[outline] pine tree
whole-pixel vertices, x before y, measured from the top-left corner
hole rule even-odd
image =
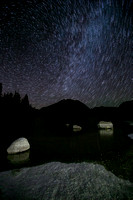
[[[26,108],[29,107],[29,101],[27,93],[22,100],[21,103],[22,106]]]

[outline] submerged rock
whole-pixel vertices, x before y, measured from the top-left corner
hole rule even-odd
[[[80,200],[86,200],[90,199],[97,200],[112,200],[117,199],[122,200],[133,199],[133,183],[126,180],[121,179],[117,177],[112,173],[106,170],[103,166],[96,164],[83,163],[79,163],[75,164],[76,163],[67,164],[56,162],[52,162],[39,166],[28,168],[24,168],[17,170],[12,170],[0,173],[0,186],[1,194],[0,199],[6,199],[15,200],[17,199],[22,200],[26,199],[30,200],[34,199],[39,200],[75,200],[73,199]]]
[[[20,138],[16,140],[8,147],[7,151],[8,153],[9,154],[13,154],[23,152],[29,149],[30,149],[30,145],[27,139],[25,138]]]

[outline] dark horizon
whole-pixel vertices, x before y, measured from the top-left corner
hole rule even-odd
[[[5,93],[2,89],[3,89],[3,85],[4,84],[0,83],[0,96],[1,98],[9,95],[10,96],[11,94],[12,98],[17,94],[19,96],[20,100],[20,103],[27,95],[28,102],[29,102],[29,106],[30,106],[35,109],[39,110],[43,108],[51,106],[55,104],[55,105],[61,102],[67,100],[65,101],[69,101],[71,100],[76,102],[77,101],[78,101],[85,105],[90,109],[99,108],[117,108],[123,104],[124,103],[128,102],[132,102],[133,100],[125,101],[121,102],[118,106],[107,106],[103,105],[92,107],[90,107],[82,101],[77,99],[67,99],[69,98],[59,100],[59,101],[53,103],[46,106],[43,106],[38,108],[32,105],[32,104],[29,100],[29,98],[28,94],[24,94],[23,97],[18,91],[14,91],[14,93],[10,92]]]

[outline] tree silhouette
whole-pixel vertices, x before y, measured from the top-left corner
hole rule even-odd
[[[21,103],[20,102],[21,98],[19,93],[15,91],[15,93],[13,97],[14,104],[16,105],[17,103],[17,105]]]
[[[29,106],[29,101],[27,93],[21,101],[21,103],[22,107],[28,108]]]

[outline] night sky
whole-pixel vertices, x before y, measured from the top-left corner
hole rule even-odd
[[[97,1],[91,0],[28,0],[1,0],[0,3],[0,64],[0,82],[3,83],[3,93],[18,91],[22,97],[27,93],[31,105],[37,108],[50,105],[63,99],[76,99],[81,101],[91,108],[97,106],[117,106],[121,103],[133,99],[133,10],[133,0],[101,0]]]

